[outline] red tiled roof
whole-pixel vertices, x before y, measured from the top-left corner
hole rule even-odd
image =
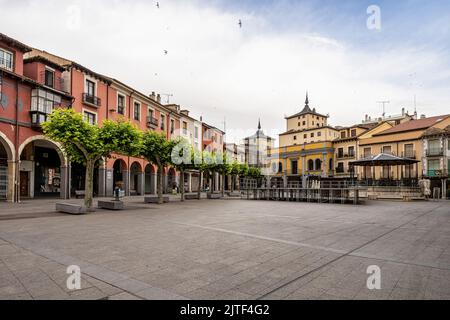
[[[443,120],[450,117],[448,113],[447,115],[443,115],[426,118],[422,119],[412,120],[399,124],[391,128],[376,134],[373,136],[383,135],[402,132],[407,131],[412,131],[417,130],[426,129]]]

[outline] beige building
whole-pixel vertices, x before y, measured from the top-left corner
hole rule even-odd
[[[270,169],[270,157],[272,150],[274,146],[274,139],[266,135],[261,128],[260,120],[259,122],[257,131],[251,136],[244,138],[245,158],[245,162],[250,166],[254,166],[260,168],[264,171]]]

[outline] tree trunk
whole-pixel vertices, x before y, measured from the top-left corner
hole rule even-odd
[[[95,164],[95,160],[91,159],[87,159],[86,163],[85,182],[85,189],[84,204],[88,212],[90,212],[94,211],[93,206],[93,177]]]
[[[211,195],[213,192],[214,184],[213,186],[214,182],[214,174],[212,172],[208,172],[208,180],[209,188],[208,193]]]
[[[233,175],[235,174],[231,175],[231,187],[230,191],[233,192],[234,192],[234,189],[235,185],[234,187],[235,181],[235,175]]]
[[[198,187],[197,193],[198,197],[198,200],[202,199],[201,198],[201,192],[202,182],[201,184],[202,180],[202,173],[203,175],[202,171],[199,171]]]
[[[184,191],[184,169],[181,169],[180,172],[180,189],[181,197],[181,201],[182,201],[186,200],[184,198],[185,189]]]
[[[162,181],[163,177],[163,166],[159,164],[158,167],[158,175],[157,184],[158,200],[158,204],[163,204],[163,185]]]

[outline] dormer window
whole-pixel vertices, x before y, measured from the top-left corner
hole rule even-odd
[[[3,68],[4,68],[10,71],[13,71],[13,55],[11,52],[1,49],[0,50],[0,67]]]

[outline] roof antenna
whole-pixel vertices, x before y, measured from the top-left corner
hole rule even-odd
[[[383,101],[378,101],[376,102],[382,104],[383,110],[383,114],[382,112],[383,119],[385,116],[385,104],[390,103],[390,101],[385,100]]]

